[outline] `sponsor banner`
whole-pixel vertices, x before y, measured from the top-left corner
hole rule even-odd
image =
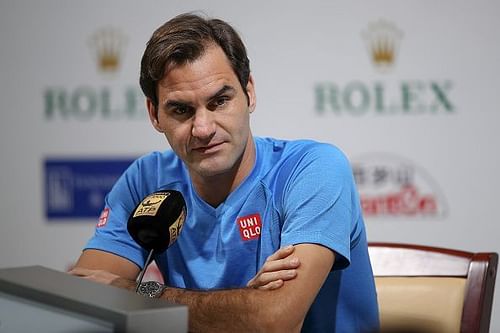
[[[45,205],[46,216],[49,220],[54,219],[95,218],[99,217],[104,205],[104,198],[119,177],[132,162],[134,159],[130,158],[112,159],[59,159],[49,158],[44,161]]]
[[[48,123],[59,120],[79,122],[100,121],[144,121],[147,117],[147,113],[144,107],[144,96],[136,81],[128,82],[119,77],[130,37],[123,31],[117,27],[105,26],[88,32],[88,38],[80,41],[79,50],[80,54],[88,54],[94,60],[95,68],[85,68],[84,71],[90,73],[96,72],[99,76],[91,80],[82,80],[78,82],[74,82],[70,85],[61,81],[52,82],[43,88],[43,116]]]
[[[454,93],[454,81],[448,78],[420,77],[405,78],[391,75],[397,72],[396,64],[407,59],[398,59],[398,53],[405,35],[403,31],[393,23],[384,19],[380,19],[367,24],[366,28],[362,30],[360,36],[366,47],[367,53],[377,79],[373,80],[361,79],[355,79],[344,82],[331,80],[315,82],[314,87],[314,109],[317,115],[352,116],[356,117],[373,116],[383,116],[387,117],[400,116],[416,116],[429,115],[456,114],[457,108]]]
[[[414,218],[442,218],[446,216],[448,210],[445,198],[439,185],[427,171],[413,162],[397,155],[382,153],[370,153],[353,160],[353,171],[360,195],[363,213],[366,218],[405,218],[406,220]]]

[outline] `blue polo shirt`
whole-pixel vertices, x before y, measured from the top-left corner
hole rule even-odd
[[[259,271],[266,259],[278,249],[289,244],[316,243],[331,249],[336,255],[334,266],[309,311],[303,326],[303,332],[378,332],[378,312],[374,282],[368,255],[366,235],[359,200],[350,166],[344,154],[337,148],[331,145],[308,140],[287,141],[268,138],[254,138],[256,150],[256,162],[249,176],[216,209],[203,201],[195,192],[185,165],[172,151],[156,152],[144,156],[135,161],[121,177],[106,198],[107,220],[96,228],[95,236],[89,241],[86,248],[98,249],[123,256],[143,268],[147,254],[131,238],[126,229],[127,219],[135,207],[147,194],[164,189],[181,191],[186,201],[187,215],[180,237],[167,251],[155,258],[167,284],[175,287],[202,290],[237,288],[243,287]]]

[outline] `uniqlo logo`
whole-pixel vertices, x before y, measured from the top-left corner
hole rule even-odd
[[[262,224],[261,222],[261,218],[259,214],[254,214],[246,216],[236,219],[239,227],[241,239],[245,241],[255,239],[260,237]]]
[[[109,215],[110,208],[105,208],[101,213],[99,217],[99,218],[98,222],[96,226],[98,227],[102,227],[105,225],[106,225]]]

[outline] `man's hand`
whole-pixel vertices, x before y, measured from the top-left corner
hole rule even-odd
[[[96,282],[109,285],[115,286],[124,289],[135,290],[136,284],[135,282],[121,277],[117,275],[104,270],[96,270],[83,268],[79,267],[75,267],[67,273],[76,276]]]
[[[296,269],[300,264],[299,258],[291,256],[295,248],[292,244],[280,249],[266,259],[266,261],[257,274],[247,283],[247,287],[264,290],[272,290],[280,288],[284,283],[284,281],[290,280],[296,277],[297,274]]]

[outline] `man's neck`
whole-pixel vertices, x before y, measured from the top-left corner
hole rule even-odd
[[[225,174],[221,175],[213,176],[212,177],[203,179],[203,182],[193,182],[195,188],[197,193],[202,199],[213,207],[217,207],[223,202],[224,202],[231,192],[237,187],[235,179]]]
[[[208,177],[195,177],[191,175],[194,187],[197,193],[202,199],[213,207],[217,207],[242,183],[252,170],[254,166],[256,158],[255,145],[251,136],[249,142],[242,156],[231,170],[221,174]]]

